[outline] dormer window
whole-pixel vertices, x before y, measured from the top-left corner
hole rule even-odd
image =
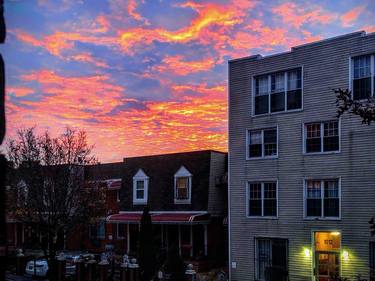
[[[175,204],[190,204],[191,202],[191,192],[192,174],[183,166],[182,166],[175,175],[175,186],[174,190],[175,194]]]
[[[142,169],[140,169],[133,178],[133,204],[147,204],[148,194],[148,183],[149,179]]]

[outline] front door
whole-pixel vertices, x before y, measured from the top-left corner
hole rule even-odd
[[[316,281],[328,281],[331,277],[340,275],[340,258],[341,236],[341,232],[315,232],[314,236],[315,254],[315,268],[314,272]]]
[[[322,281],[326,281],[330,280],[330,276],[338,276],[339,274],[339,254],[337,253],[325,252],[317,252],[316,255],[317,279],[317,280]]]

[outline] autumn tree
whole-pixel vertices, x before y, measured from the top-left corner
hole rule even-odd
[[[84,165],[97,163],[96,159],[92,154],[92,147],[88,144],[85,132],[72,129],[68,127],[59,137],[52,137],[48,131],[38,135],[35,128],[30,128],[18,130],[16,138],[10,140],[7,145],[7,158],[13,164],[9,178],[10,187],[9,213],[19,221],[30,226],[39,234],[42,239],[40,246],[48,260],[50,271],[54,272],[56,252],[59,248],[58,238],[69,232],[79,226],[88,222],[92,222],[104,215],[105,205],[104,199],[105,193],[100,185],[84,182]]]
[[[334,90],[336,97],[337,112],[337,116],[340,117],[345,113],[348,113],[359,116],[362,120],[362,123],[370,125],[375,119],[375,101],[374,97],[369,97],[364,100],[355,100],[352,98],[352,94],[350,90],[346,89],[339,89]]]

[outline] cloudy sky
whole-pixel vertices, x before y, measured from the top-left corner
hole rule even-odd
[[[265,55],[288,50],[292,46],[360,30],[375,32],[375,0],[355,1],[344,0],[326,1],[273,1],[233,0],[229,1],[105,0],[5,0],[5,14],[8,31],[6,44],[0,47],[6,63],[7,101],[6,105],[8,137],[14,136],[17,129],[36,125],[39,131],[47,129],[54,134],[61,132],[66,125],[86,130],[91,143],[95,143],[95,152],[101,162],[121,160],[124,156],[131,156],[203,149],[216,149],[225,151],[227,147],[227,59],[257,54]]]

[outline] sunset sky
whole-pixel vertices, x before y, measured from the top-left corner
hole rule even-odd
[[[7,41],[0,49],[6,62],[7,102],[7,137],[13,137],[17,129],[36,125],[39,131],[49,129],[52,134],[60,133],[67,125],[86,130],[91,144],[95,143],[95,153],[101,162],[120,161],[122,157],[204,149],[227,150],[227,59],[258,54],[265,55],[289,50],[292,46],[360,30],[375,32],[375,1],[258,1],[236,0],[228,1],[104,0],[5,0],[5,15],[7,26]]]

